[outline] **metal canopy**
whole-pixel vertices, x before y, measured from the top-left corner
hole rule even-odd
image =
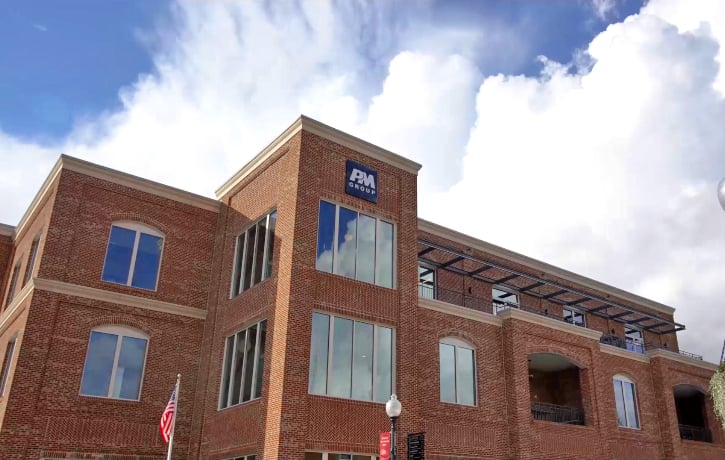
[[[625,324],[635,324],[644,330],[658,334],[665,334],[685,330],[684,325],[657,316],[642,310],[617,303],[529,274],[476,258],[462,252],[425,240],[419,240],[419,260],[429,266],[448,271],[509,289],[565,306],[574,306],[587,313]],[[531,291],[537,288],[537,292]]]

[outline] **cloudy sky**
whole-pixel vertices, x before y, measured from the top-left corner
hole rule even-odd
[[[725,215],[716,204],[716,183],[725,173],[725,72],[719,68],[725,57],[725,2],[718,0],[624,0],[363,2],[357,1],[238,2],[102,2],[72,0],[64,3],[11,0],[0,4],[0,214],[0,222],[15,225],[61,152],[208,196],[302,112],[424,164],[419,180],[419,212],[421,217],[676,307],[676,319],[689,327],[680,336],[681,347],[717,361],[725,332]]]

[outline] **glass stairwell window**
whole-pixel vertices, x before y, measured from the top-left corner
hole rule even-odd
[[[493,312],[495,314],[510,308],[519,308],[519,300],[517,294],[494,287],[492,290]]]
[[[419,297],[429,299],[437,299],[436,290],[436,274],[435,269],[423,265],[419,265],[419,281],[418,285]]]

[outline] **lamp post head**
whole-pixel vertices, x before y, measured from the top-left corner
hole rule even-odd
[[[394,393],[390,398],[390,399],[386,404],[386,412],[389,418],[397,418],[402,413],[402,408],[401,404],[397,398],[397,397]]]
[[[718,185],[718,198],[721,206],[725,211],[725,178],[724,178],[722,179],[721,179]]]

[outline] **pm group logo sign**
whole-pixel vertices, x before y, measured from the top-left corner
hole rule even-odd
[[[371,202],[377,203],[378,192],[377,171],[350,160],[346,160],[346,193]]]

